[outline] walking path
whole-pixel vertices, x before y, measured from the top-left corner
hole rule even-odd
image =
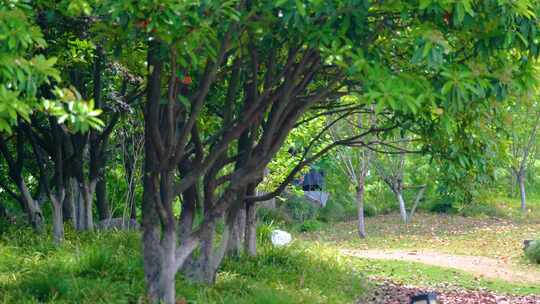
[[[475,256],[455,255],[425,251],[384,250],[341,250],[342,254],[356,257],[374,259],[411,261],[416,262],[443,267],[457,269],[471,273],[475,275],[493,279],[499,279],[510,282],[519,283],[536,283],[540,284],[540,271],[533,269],[524,270],[516,267],[505,261],[491,258]]]

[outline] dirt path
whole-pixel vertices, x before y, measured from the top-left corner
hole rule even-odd
[[[454,255],[434,252],[424,251],[384,250],[342,250],[341,252],[346,255],[351,256],[374,259],[412,261],[437,266],[457,269],[487,278],[498,279],[516,283],[540,283],[540,271],[531,269],[525,270],[521,270],[502,260],[491,258],[474,256]]]

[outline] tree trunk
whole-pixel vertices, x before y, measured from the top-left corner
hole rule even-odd
[[[407,223],[407,213],[404,199],[401,191],[397,190],[396,189],[395,194],[399,204],[400,211],[400,215],[403,222],[403,223]]]
[[[357,212],[358,214],[358,233],[360,238],[365,238],[366,236],[365,223],[364,202],[365,184],[365,177],[364,177],[359,178],[359,179],[356,191]]]
[[[229,220],[226,221],[228,226],[230,225],[231,232],[226,252],[228,255],[235,256],[240,256],[243,248],[242,243],[244,239],[244,233],[246,229],[246,216],[245,207],[232,211]]]
[[[76,217],[75,198],[75,194],[76,192],[74,191],[72,183],[70,183],[68,178],[68,182],[66,188],[66,195],[63,201],[63,216],[64,222],[71,221],[74,228],[75,226],[76,228]]]
[[[215,281],[216,273],[217,269],[214,269],[215,262],[213,259],[214,253],[215,231],[215,224],[212,224],[210,228],[205,231],[201,236],[200,247],[200,254],[198,258],[190,261],[190,264],[185,266],[184,273],[191,281],[206,284],[213,284]],[[229,227],[225,227],[224,231],[228,231]],[[222,238],[222,244],[225,239]],[[226,241],[228,244],[228,239]]]
[[[162,256],[160,253],[160,236],[161,228],[159,224],[159,218],[154,207],[153,195],[155,191],[159,191],[152,184],[150,174],[148,171],[144,176],[144,188],[142,208],[142,223],[143,233],[142,237],[143,245],[143,261],[145,278],[147,286],[147,293],[151,303],[158,303],[160,298],[159,287],[160,273],[162,262],[161,263]]]
[[[53,223],[53,238],[55,243],[57,244],[61,243],[64,237],[63,214],[63,202],[59,200],[51,195],[52,208],[53,214],[52,213]]]
[[[103,220],[111,218],[111,213],[109,205],[107,198],[107,188],[106,181],[104,176],[103,176],[97,181],[96,186],[96,205],[98,213],[99,220]]]
[[[77,182],[75,178],[71,178],[69,182],[70,183],[73,190],[73,197],[75,209],[75,226],[78,231],[84,230],[84,220],[85,216],[84,215],[84,203],[80,189]]]
[[[25,210],[27,214],[29,222],[36,232],[43,232],[44,228],[44,219],[43,214],[41,208],[37,202],[32,196],[29,189],[27,188],[26,183],[21,178],[17,181],[19,190],[21,191],[21,197],[25,206]]]
[[[82,223],[81,227],[83,231],[84,230],[92,231],[94,227],[93,222],[93,195],[95,187],[95,182],[93,182],[89,185],[83,182],[79,184],[79,191],[82,197],[82,219],[81,217]]]
[[[173,231],[166,231],[164,237],[162,249],[161,265],[160,269],[157,290],[158,288],[158,294],[159,300],[167,304],[175,304],[175,281],[176,269],[175,265],[176,233]]]
[[[408,216],[407,220],[408,224],[412,219],[419,204],[423,197],[425,191],[427,187],[427,185],[423,185],[420,189],[416,196],[414,204]]]
[[[519,172],[517,175],[517,181],[519,186],[521,203],[521,209],[522,211],[526,211],[527,210],[526,197],[525,178],[525,173],[523,172]]]
[[[195,216],[196,208],[197,193],[197,189],[194,185],[186,190],[183,194],[183,202],[182,207],[179,224],[179,237],[180,241],[186,239],[191,233],[193,229],[193,224]]]
[[[257,210],[255,202],[250,202],[246,204],[246,214],[245,235],[245,239],[244,243],[245,249],[246,254],[250,256],[256,256],[257,252],[257,231],[256,233],[257,225]],[[247,194],[250,195],[252,194]]]

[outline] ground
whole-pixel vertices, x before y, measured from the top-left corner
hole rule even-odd
[[[368,238],[360,239],[356,232],[356,222],[351,222],[328,225],[321,231],[303,234],[302,239],[307,242],[314,242],[335,248],[343,255],[353,259],[364,265],[370,282],[381,286],[371,289],[379,291],[379,296],[383,294],[393,294],[394,298],[385,299],[380,302],[373,300],[360,303],[399,303],[408,295],[427,289],[443,293],[444,303],[469,303],[540,303],[540,296],[517,297],[514,295],[540,295],[540,266],[531,264],[523,256],[523,240],[540,238],[540,218],[533,216],[523,216],[512,219],[501,219],[485,217],[466,217],[455,215],[429,214],[420,214],[408,225],[401,224],[397,214],[384,215],[367,219]],[[454,301],[459,294],[463,299]]]
[[[423,291],[436,290],[446,304],[459,303],[521,303],[540,304],[540,286],[530,274],[539,273],[540,266],[528,263],[522,256],[521,240],[540,236],[540,218],[501,219],[485,218],[470,218],[452,215],[418,214],[410,225],[401,225],[397,213],[368,218],[368,239],[360,240],[357,236],[354,223],[327,223],[322,230],[306,233],[293,233],[294,241],[292,245],[282,248],[274,248],[267,243],[261,243],[259,255],[254,258],[227,259],[219,272],[216,285],[211,287],[188,283],[179,275],[177,279],[178,302],[191,304],[244,303],[266,304],[301,303],[339,304],[344,303],[406,303],[410,295]],[[54,246],[50,239],[37,236],[27,229],[14,229],[0,236],[0,303],[144,303],[144,284],[140,251],[140,237],[135,233],[114,232],[82,234],[67,230],[65,243],[61,246]],[[492,278],[482,273],[482,268],[460,267],[448,263],[462,263],[465,255],[477,259],[472,263],[499,263],[509,270],[508,277]],[[384,255],[384,259],[367,255],[376,253]],[[436,261],[426,263],[428,257]]]

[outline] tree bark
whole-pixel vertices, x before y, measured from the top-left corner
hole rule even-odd
[[[365,238],[366,236],[365,221],[364,204],[365,182],[365,177],[361,177],[363,178],[359,178],[359,179],[356,191],[357,212],[358,214],[358,233],[360,238]]]
[[[183,201],[179,224],[179,240],[181,241],[187,238],[191,233],[193,229],[193,224],[195,216],[196,209],[197,193],[197,189],[194,185],[185,191],[183,195]]]
[[[99,220],[103,220],[111,218],[111,213],[107,197],[107,186],[106,182],[105,177],[102,176],[97,182],[96,185],[96,205],[98,213]]]
[[[64,222],[66,222],[71,221],[74,228],[75,226],[76,228],[76,218],[75,197],[75,192],[69,178],[67,178],[68,180],[66,187],[66,195],[63,201],[63,216]]]
[[[408,216],[407,222],[409,222],[411,221],[420,202],[423,197],[425,191],[427,187],[427,185],[422,185],[419,191],[416,196],[414,204]]]
[[[527,209],[526,196],[525,177],[525,173],[523,172],[519,172],[517,175],[517,180],[519,187],[520,192],[521,208],[522,211],[526,211]]]
[[[52,213],[53,223],[53,236],[54,242],[58,244],[61,243],[64,237],[63,214],[63,202],[59,200],[55,197],[51,195],[50,197],[52,204],[52,209],[53,215]]]
[[[91,231],[94,229],[93,218],[93,196],[95,188],[95,184],[93,181],[90,185],[84,182],[79,184],[79,190],[82,197],[82,224],[81,226],[82,230],[86,230]]]
[[[40,232],[44,231],[44,219],[43,214],[41,208],[36,200],[34,200],[29,190],[21,175],[20,179],[18,177],[17,185],[21,193],[21,197],[25,207],[29,222],[35,231]]]
[[[401,191],[399,190],[395,190],[395,192],[394,192],[398,201],[400,210],[400,215],[403,222],[403,223],[407,223],[407,217],[408,219],[407,212],[405,202]]]
[[[244,206],[240,208],[235,210],[231,210],[231,215],[227,217],[226,225],[230,226],[230,232],[231,232],[228,245],[226,251],[228,255],[233,256],[241,256],[243,246],[242,245],[244,238],[244,233],[246,229],[246,210]]]
[[[245,249],[246,254],[250,256],[256,256],[257,254],[257,210],[255,202],[248,202],[246,205],[246,212],[245,239],[244,243]]]
[[[73,198],[75,209],[75,228],[80,231],[85,229],[84,228],[84,203],[82,198],[82,194],[75,178],[70,178],[70,181],[67,182],[70,183],[73,190]]]

